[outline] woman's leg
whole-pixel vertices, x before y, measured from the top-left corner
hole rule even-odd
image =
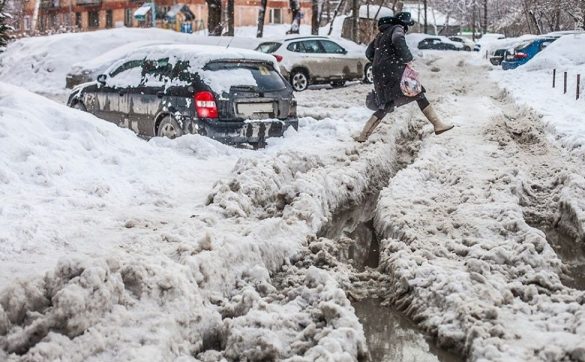
[[[419,107],[425,116],[433,126],[435,134],[438,135],[449,130],[455,126],[453,124],[449,124],[442,122],[432,107],[424,94],[422,94],[420,98],[417,99],[417,103]]]
[[[361,142],[365,142],[373,132],[378,125],[385,116],[389,113],[393,111],[394,107],[392,103],[385,105],[385,107],[381,108],[374,112],[374,113],[366,123],[360,134],[356,139],[356,141]]]

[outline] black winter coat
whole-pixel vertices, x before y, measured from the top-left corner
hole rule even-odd
[[[414,97],[408,97],[403,94],[400,88],[400,83],[403,72],[407,63],[412,61],[413,57],[406,44],[404,26],[399,24],[384,24],[379,27],[380,31],[375,38],[369,45],[366,51],[366,56],[372,63],[372,67],[375,91],[381,108],[387,108],[398,107],[424,97],[424,90],[418,95]]]

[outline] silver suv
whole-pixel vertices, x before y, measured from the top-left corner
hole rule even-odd
[[[277,59],[282,75],[289,80],[294,90],[302,91],[312,84],[330,84],[334,87],[341,87],[348,81],[358,79],[370,84],[373,79],[371,64],[365,56],[363,49],[347,49],[328,37],[313,36],[307,37],[295,37],[263,42],[255,49],[261,52],[271,54]]]

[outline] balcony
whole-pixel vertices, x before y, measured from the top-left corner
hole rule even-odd
[[[97,6],[101,5],[102,1],[103,0],[76,0],[76,5],[81,6]]]

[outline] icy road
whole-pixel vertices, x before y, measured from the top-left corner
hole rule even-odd
[[[358,83],[339,89],[315,89],[298,94],[301,127],[257,152],[233,149],[198,136],[186,136],[174,141],[157,139],[146,142],[121,129],[8,84],[0,83],[0,338],[0,361],[211,361],[264,360],[315,361],[396,360],[585,361],[585,302],[582,252],[585,240],[585,151],[567,148],[550,136],[539,113],[516,102],[490,78],[490,68],[464,54],[428,53],[415,61],[438,113],[456,124],[455,130],[436,137],[415,104],[404,107],[389,115],[366,144],[356,144],[351,137],[371,114],[362,104],[369,87]],[[389,333],[382,323],[392,314],[403,317],[419,337],[419,351],[400,349],[400,333]],[[378,317],[367,314],[374,307]]]

